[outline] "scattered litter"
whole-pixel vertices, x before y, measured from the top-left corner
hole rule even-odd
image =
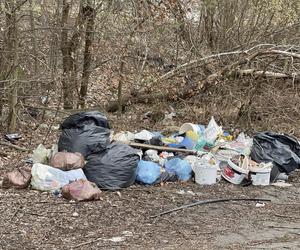
[[[292,184],[281,181],[276,181],[278,182],[272,183],[273,186],[280,187],[291,187],[292,185]]]
[[[221,173],[223,178],[230,182],[234,184],[241,184],[244,179],[248,177],[249,171],[247,168],[244,168],[246,162],[244,161],[240,162],[240,157],[236,158],[237,157],[230,159],[226,162],[221,162],[220,168],[221,166],[222,171]]]
[[[146,185],[156,185],[171,182],[192,180],[201,185],[212,185],[223,179],[235,185],[272,185],[280,187],[292,186],[287,181],[290,173],[300,166],[300,144],[294,137],[271,132],[257,133],[253,139],[242,132],[236,137],[223,130],[212,117],[207,127],[193,123],[184,123],[180,128],[166,129],[162,131],[152,131],[144,130],[134,133],[127,131],[115,134],[110,129],[107,117],[98,111],[82,112],[68,116],[60,126],[61,134],[57,145],[53,145],[51,149],[47,149],[44,145],[40,144],[33,152],[32,158],[27,159],[26,163],[33,164],[32,168],[22,167],[6,174],[2,182],[3,187],[25,188],[31,183],[31,188],[43,191],[51,191],[57,197],[63,196],[71,202],[101,199],[102,194],[100,189],[109,190],[119,190],[130,186],[136,183]],[[216,200],[201,201],[187,205],[159,214],[154,217],[173,212],[188,207],[204,204],[231,201],[249,200],[256,201],[270,201],[257,199],[218,199]],[[8,134],[4,138],[12,142],[21,138],[20,134]],[[176,193],[183,195],[197,195],[192,191],[180,190]],[[174,114],[170,113],[165,120],[171,120]],[[257,203],[256,207],[262,207],[266,203]],[[113,240],[123,240],[124,237],[114,237]],[[121,193],[117,192],[118,197],[122,197]]]
[[[138,150],[134,149],[127,145],[118,143],[114,143],[107,146],[105,150],[90,155],[86,158],[87,162],[83,169],[86,176],[88,180],[96,184],[100,188],[104,189],[115,190],[128,187],[132,185],[135,181],[136,177],[136,170],[139,159],[140,159]]]
[[[269,163],[262,163],[258,165],[258,164],[255,166],[251,166],[249,167],[251,179],[253,185],[263,185],[261,186],[269,185],[270,183],[270,175],[273,165],[270,161]]]
[[[76,212],[75,212],[71,215],[74,217],[78,217],[80,215]]]
[[[258,208],[263,207],[265,207],[265,203],[256,203],[256,205],[254,205]]]
[[[73,182],[64,186],[63,187],[61,192],[63,197],[70,200],[80,201],[89,200],[99,200],[101,197],[101,190],[93,183],[86,180],[81,179]]]
[[[147,156],[149,160],[154,162],[159,163],[160,159],[159,154],[158,156],[158,152],[157,150],[149,149],[150,150],[146,150],[145,154],[146,158]]]
[[[136,136],[132,133],[127,131],[128,132],[124,132],[118,133],[117,134],[113,136],[113,139],[114,141],[125,142],[125,143],[130,141],[134,141],[135,137]]]
[[[50,191],[55,192],[53,191],[59,190],[64,186],[70,183],[70,182],[82,179],[86,179],[86,178],[82,170],[83,169],[79,169],[67,171],[63,171],[59,169],[54,168],[50,166],[37,163],[33,165],[31,172],[32,176],[31,180],[31,184],[32,188],[37,190],[44,191]]]
[[[188,190],[190,191],[187,191],[187,194],[189,194],[193,196],[197,195],[192,191]]]
[[[37,148],[33,151],[33,155],[32,157],[33,163],[36,163],[47,164],[49,160],[51,154],[51,150],[47,149],[44,145],[40,144],[39,144]]]
[[[6,134],[4,137],[5,139],[11,142],[14,142],[22,138],[22,136],[16,133],[12,133],[14,134]]]
[[[106,117],[100,112],[93,111],[91,112],[81,112],[70,116],[61,124],[62,133],[59,139],[58,144],[58,150],[61,151],[74,152],[72,153],[79,152],[85,157],[93,153],[100,152],[105,149],[110,142],[110,132],[108,122]]]
[[[167,161],[165,165],[165,169],[169,172],[171,173],[175,173],[179,180],[184,181],[188,181],[191,177],[192,173],[192,169],[188,161],[180,159],[181,158],[174,158],[172,159]]]
[[[146,130],[144,130],[140,131],[141,132],[135,134],[134,136],[135,138],[133,139],[144,141],[150,141],[155,135],[152,133]]]
[[[207,127],[204,132],[204,139],[208,144],[213,145],[218,137],[218,136],[223,134],[223,132],[222,127],[219,127],[216,122],[214,118],[215,117],[212,117]]]
[[[29,166],[22,166],[24,167],[20,167],[13,171],[6,174],[3,179],[2,182],[2,187],[5,188],[13,187],[21,189],[28,187],[29,184],[31,179],[31,167]]]
[[[179,134],[184,134],[189,131],[193,131],[199,134],[203,135],[205,130],[205,127],[203,125],[199,125],[191,123],[184,123],[180,128],[179,130]]]
[[[216,183],[217,179],[217,168],[215,165],[205,164],[199,162],[196,166],[194,171],[195,173],[195,182],[201,185],[211,185]]]
[[[132,237],[133,235],[134,234],[130,231],[123,231],[122,234],[123,236],[128,237]]]
[[[178,190],[180,191],[175,192],[181,195],[184,195],[186,192],[183,190]]]
[[[51,166],[65,171],[74,169],[83,168],[85,164],[85,162],[84,158],[81,153],[58,152],[53,156],[52,156],[50,164]]]
[[[141,183],[150,185],[154,183],[160,177],[161,171],[161,167],[156,163],[149,161],[144,161],[142,160],[138,162],[137,173],[136,180]]]
[[[298,141],[293,137],[286,135],[270,132],[265,132],[263,133],[259,133],[254,136],[253,142],[253,146],[251,152],[251,158],[258,163],[265,162],[272,162],[274,166],[272,172],[271,181],[276,180],[280,172],[288,174],[298,168],[300,164],[300,145]]]
[[[108,240],[108,241],[115,242],[121,242],[125,241],[125,237],[113,237],[109,239]]]

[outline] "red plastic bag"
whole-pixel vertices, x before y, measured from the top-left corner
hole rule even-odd
[[[81,179],[81,180],[76,181],[66,185],[62,188],[62,196],[67,199],[78,201],[91,200],[99,200],[101,197],[101,190],[93,183],[86,180]]]
[[[24,167],[20,167],[15,170],[10,172],[5,175],[2,183],[2,187],[5,188],[13,187],[21,189],[25,188],[29,185],[31,178],[31,167],[27,166],[22,166]]]
[[[81,168],[83,168],[85,163],[84,157],[83,157],[81,153],[60,152],[59,152],[52,157],[50,166],[66,171]]]

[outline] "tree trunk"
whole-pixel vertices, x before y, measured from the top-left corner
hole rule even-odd
[[[30,5],[30,24],[32,32],[32,35],[31,40],[33,53],[32,53],[34,57],[34,75],[36,76],[38,73],[38,60],[37,47],[35,25],[34,18],[33,5],[33,1],[31,0],[29,1]]]
[[[5,36],[5,43],[4,47],[6,48],[7,53],[6,57],[7,61],[6,66],[4,72],[5,76],[4,79],[9,79],[9,85],[11,88],[8,95],[9,104],[9,108],[8,127],[9,132],[15,132],[16,128],[17,113],[18,91],[18,85],[17,81],[18,75],[18,56],[17,33],[17,25],[16,14],[15,1],[7,0],[5,1],[6,21],[7,32]]]
[[[74,28],[74,31],[70,39],[68,37],[68,30],[67,23],[69,15],[70,9],[70,5],[67,0],[63,0],[62,13],[61,25],[62,29],[61,34],[61,49],[63,60],[63,75],[62,79],[63,89],[64,109],[72,109],[74,104],[74,93],[77,87],[77,67],[75,58],[78,47],[80,43],[81,34],[81,30],[84,22],[83,9],[83,4],[81,0],[80,4],[79,11]]]
[[[85,101],[87,94],[89,80],[91,72],[91,65],[92,59],[91,52],[91,48],[93,41],[93,37],[95,20],[96,14],[95,10],[90,2],[91,1],[87,1],[87,5],[84,8],[84,15],[86,19],[85,41],[84,56],[82,78],[80,89],[80,91],[79,104],[81,108],[85,108]]]

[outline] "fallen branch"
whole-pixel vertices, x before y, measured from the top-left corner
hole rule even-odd
[[[258,70],[252,69],[246,69],[242,70],[239,70],[235,72],[242,76],[243,75],[248,75],[263,76],[273,78],[290,78],[295,79],[299,78],[299,74],[293,74],[289,75],[289,74],[273,72],[269,71]]]
[[[16,145],[6,142],[0,142],[0,146],[1,145],[13,148],[20,151],[27,152],[31,150],[23,147],[20,147]]]
[[[227,199],[215,199],[209,200],[197,201],[197,202],[185,205],[169,210],[160,213],[149,217],[151,218],[155,218],[164,215],[172,213],[183,209],[195,206],[208,204],[225,202],[234,201],[248,201],[267,202],[271,202],[271,200],[269,199],[251,198],[229,198]]]
[[[166,92],[154,94],[149,94],[144,92],[138,93],[129,94],[122,97],[122,103],[123,107],[124,107],[130,103],[136,103],[145,104],[153,102],[164,99],[169,101],[173,101],[174,95],[175,95],[179,98],[185,99],[191,95],[191,90],[189,89],[180,89],[179,92],[174,93],[172,92]],[[116,112],[118,109],[118,102],[116,101],[112,101],[104,108],[108,112]]]
[[[135,148],[146,149],[154,149],[160,151],[174,152],[178,152],[190,154],[195,154],[195,155],[199,153],[200,151],[184,149],[180,148],[176,148],[160,146],[153,145],[140,143],[130,142],[129,142],[127,144]]]
[[[246,51],[233,51],[231,52],[227,52],[215,54],[208,56],[195,60],[192,61],[188,63],[183,64],[179,66],[173,70],[163,75],[152,82],[152,84],[156,83],[160,81],[168,79],[185,70],[194,68],[199,66],[200,63],[207,61],[210,59],[217,58],[219,58],[223,56],[233,55],[244,54],[248,52]]]
[[[286,51],[276,50],[268,50],[261,53],[264,54],[270,54],[268,53],[275,54],[279,54],[287,56],[296,58],[300,59],[300,54],[295,53]]]
[[[171,78],[172,77],[185,70],[193,68],[198,67],[200,63],[207,61],[210,59],[219,58],[224,56],[233,55],[249,55],[249,52],[256,48],[260,46],[256,46],[252,48],[244,51],[236,51],[220,53],[204,57],[181,65],[176,68],[153,81],[152,83],[154,83]],[[225,67],[221,70],[218,72],[211,75],[206,79],[208,79],[212,80],[228,71],[236,66],[240,65],[242,63],[253,60],[256,57],[260,55],[267,54],[280,54],[286,56],[288,56],[300,59],[300,54],[284,51],[271,49],[267,49],[265,50],[261,50],[250,55],[249,58],[243,58],[240,60],[236,62],[231,65]]]
[[[242,58],[235,62],[231,64],[226,66],[217,72],[214,73],[210,75],[203,80],[201,82],[201,88],[203,88],[210,83],[214,82],[217,78],[224,76],[228,72],[232,71],[242,65],[251,61],[257,57],[261,55],[268,54],[279,54],[287,56],[295,57],[296,58],[300,58],[300,54],[278,50],[277,50],[267,49],[269,50],[259,51],[254,53],[247,57]],[[255,71],[257,75],[261,75],[265,74],[265,76],[273,77],[278,78],[294,78],[299,76],[299,74],[295,74],[289,75],[285,74],[266,71],[257,71],[253,70],[252,74],[256,74],[254,73]],[[250,74],[251,71],[245,70],[244,74]],[[249,49],[246,53],[247,55],[248,53]],[[267,72],[267,74],[264,73]]]

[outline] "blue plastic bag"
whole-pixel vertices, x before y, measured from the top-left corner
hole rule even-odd
[[[190,179],[191,178],[192,170],[192,169],[188,161],[180,159],[181,158],[174,158],[166,162],[165,167],[168,172],[175,173],[179,179],[179,180],[186,181]]]
[[[160,177],[161,171],[161,167],[157,164],[153,162],[149,161],[144,161],[142,160],[138,162],[137,173],[136,180],[144,184],[152,184]]]

